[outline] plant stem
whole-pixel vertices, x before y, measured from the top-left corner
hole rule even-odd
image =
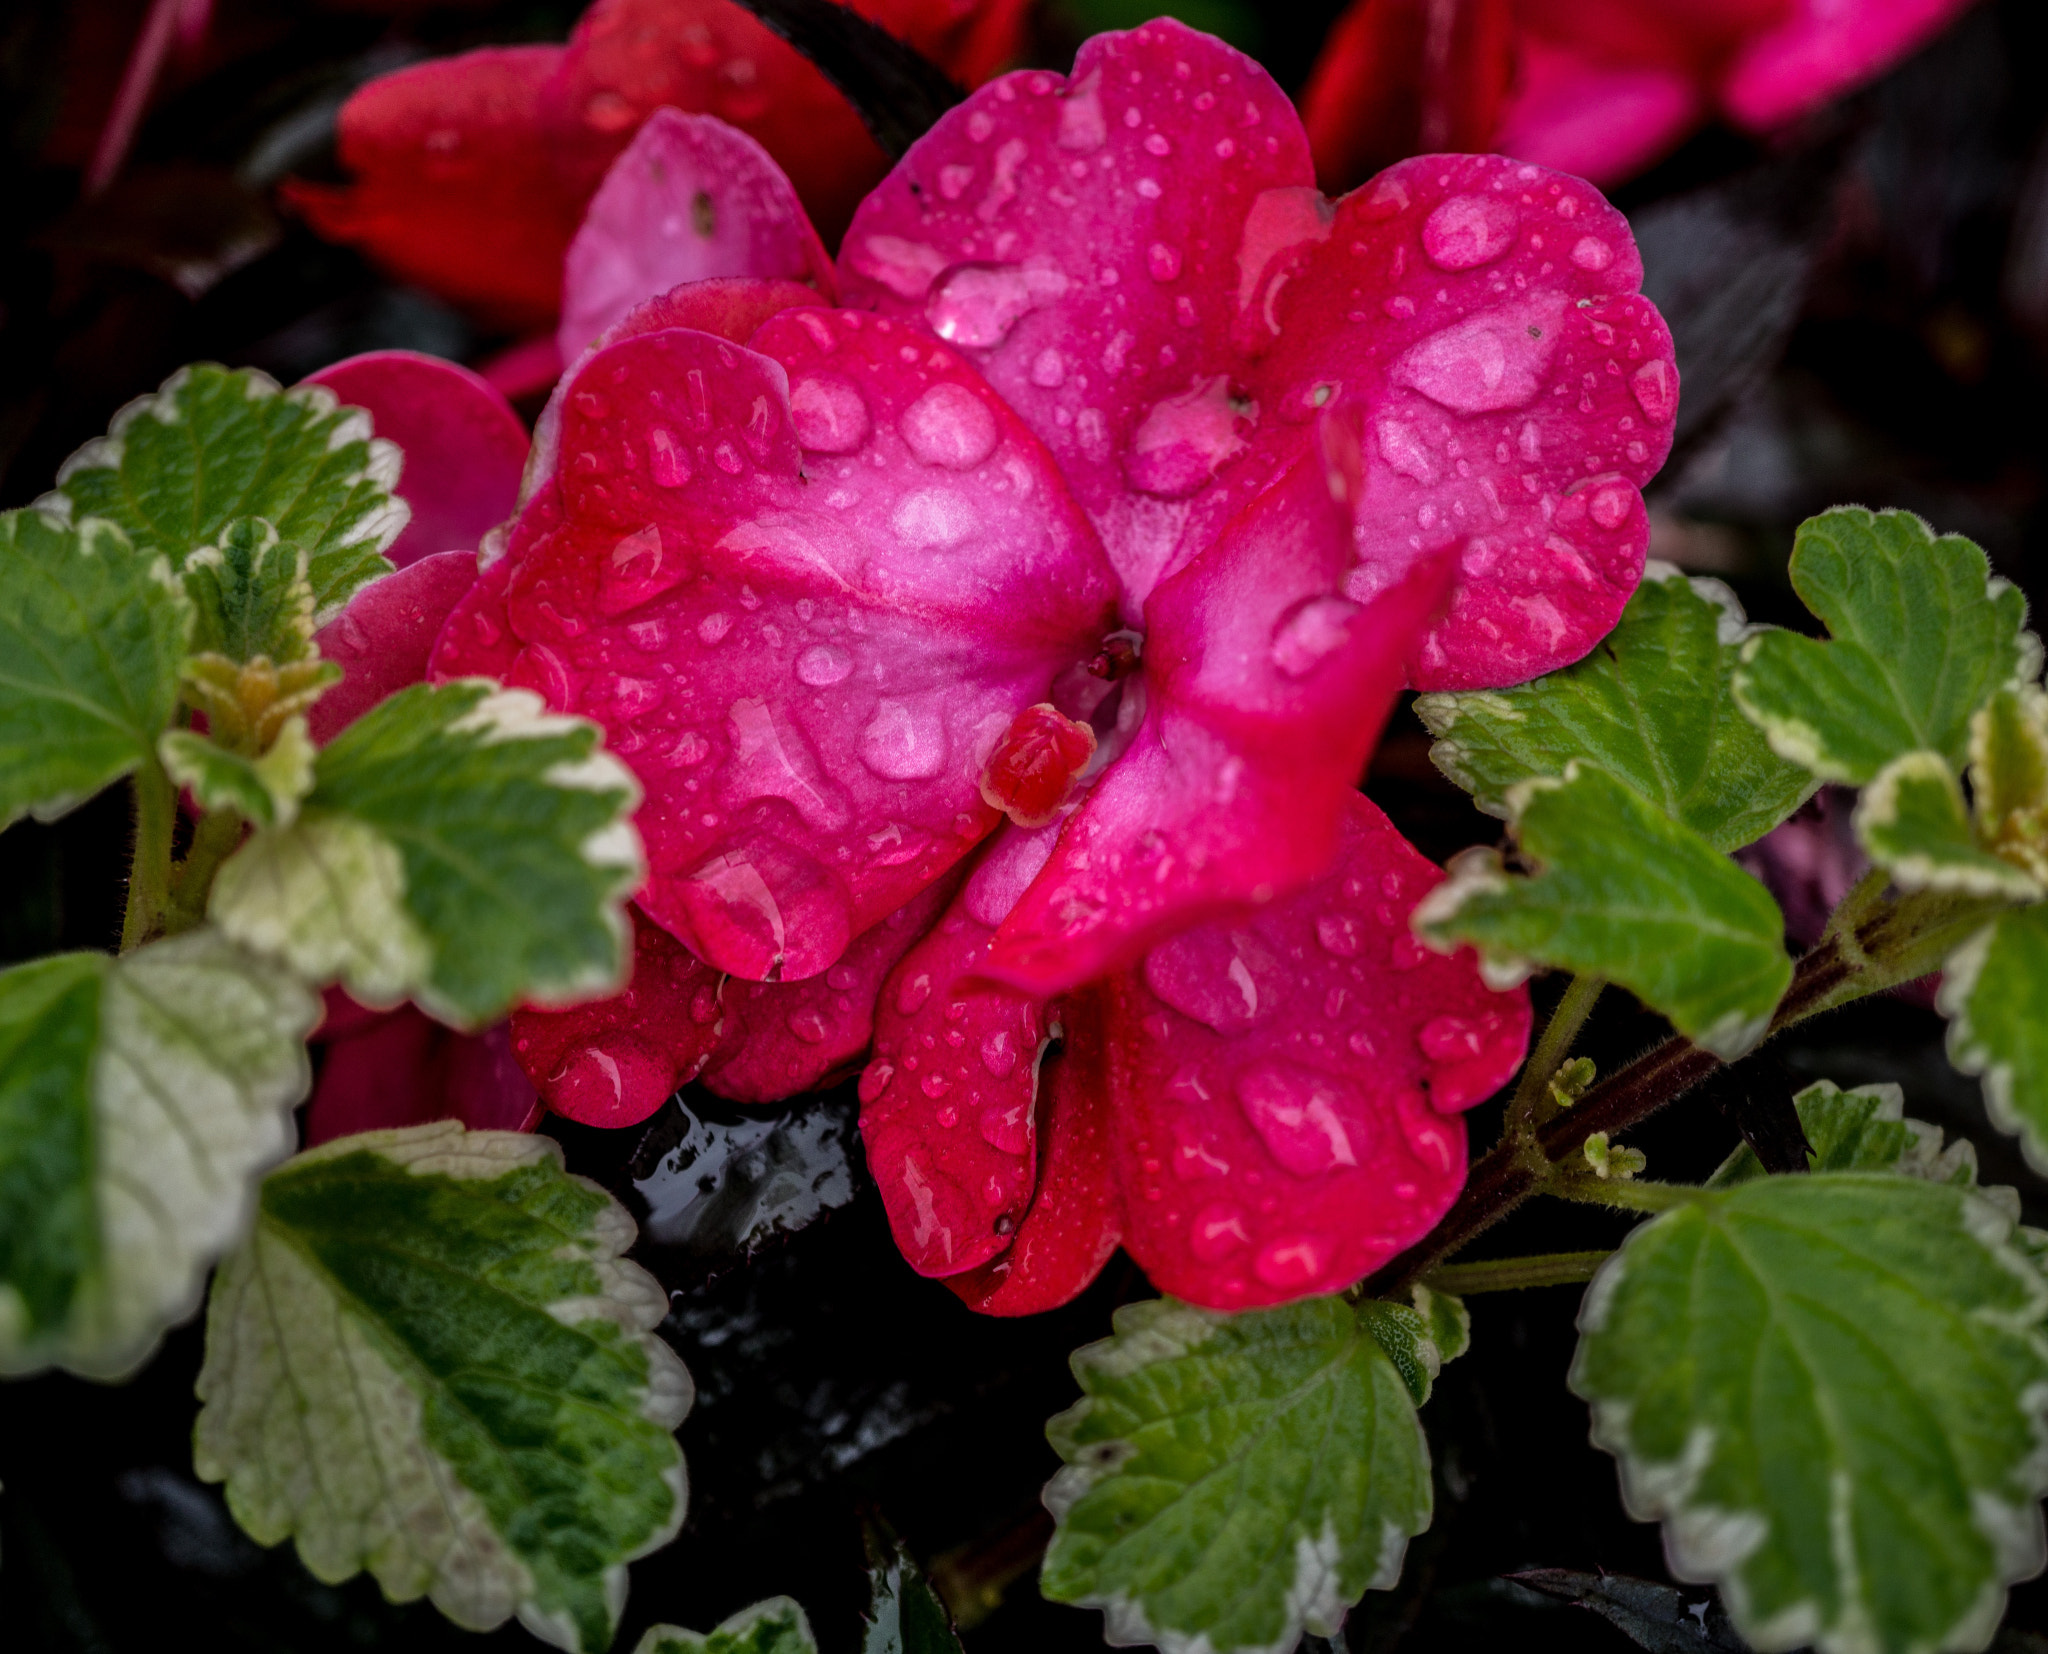
[[[1474,1165],[1458,1201],[1428,1236],[1381,1268],[1364,1286],[1371,1296],[1397,1296],[1411,1283],[1430,1273],[1550,1182],[1553,1167],[1582,1153],[1585,1140],[1599,1131],[1616,1137],[1687,1093],[1722,1066],[1721,1059],[1675,1035],[1597,1082],[1574,1106],[1527,1134],[1510,1132]],[[1891,898],[1884,873],[1873,871],[1838,906],[1820,943],[1801,957],[1765,1038],[1808,1018],[1937,970],[1950,952],[2008,903],[1932,891]]]
[[[1545,1183],[1541,1192],[1573,1202],[1650,1213],[1659,1213],[1697,1198],[1701,1191],[1694,1187],[1651,1180],[1574,1175],[1555,1177]]]
[[[1461,1296],[1492,1291],[1514,1290],[1580,1283],[1590,1279],[1612,1251],[1582,1251],[1536,1255],[1444,1265],[1423,1277],[1421,1283],[1432,1290]]]
[[[124,954],[152,938],[160,928],[170,887],[173,831],[177,806],[177,791],[160,762],[151,753],[133,777],[134,835],[130,876],[120,947]]]
[[[1526,1129],[1538,1119],[1548,1087],[1569,1055],[1570,1049],[1606,984],[1598,976],[1575,976],[1567,985],[1523,1071],[1522,1076],[1506,1114],[1509,1130]]]
[[[224,808],[206,813],[195,828],[190,849],[173,874],[165,930],[175,935],[203,923],[212,884],[221,864],[240,846],[246,825],[242,816],[234,809]]]

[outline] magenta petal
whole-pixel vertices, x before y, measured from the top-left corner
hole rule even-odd
[[[976,919],[965,896],[891,974],[877,1006],[874,1053],[860,1081],[861,1125],[870,1170],[876,1179],[900,1250],[918,1273],[944,1277],[975,1268],[1009,1247],[1033,1194],[1037,1174],[1036,1115],[1039,1058],[1049,1034],[1044,1004],[1030,996],[990,984],[980,976],[991,928]]]
[[[319,654],[341,666],[344,679],[315,702],[308,719],[313,740],[323,745],[348,724],[394,692],[425,679],[433,646],[450,614],[479,581],[474,552],[454,551],[428,555],[357,590],[339,614],[315,635]]]
[[[1250,909],[1323,874],[1336,850],[1339,828],[1410,657],[1443,602],[1449,554],[1429,558],[1401,581],[1360,605],[1340,594],[1351,551],[1348,514],[1332,499],[1320,457],[1298,463],[1197,560],[1158,587],[1151,600],[1143,682],[1151,704],[1137,738],[1104,772],[996,939],[987,968],[999,978],[1042,995],[1080,984],[1189,923]]]
[[[1870,77],[1921,46],[1969,6],[1972,0],[1858,0],[1851,5],[1835,0],[1799,0],[1787,21],[1746,43],[1722,86],[1722,102],[1736,122],[1757,131],[1777,126]]]
[[[1407,919],[1418,899],[1443,878],[1360,796],[1346,813],[1340,862],[1323,881],[1237,925],[1197,927],[1156,947],[1138,967],[1113,978],[1109,1047],[1128,1249],[1161,1290],[1208,1307],[1232,1310],[1345,1288],[1425,1233],[1451,1204],[1465,1177],[1464,1127],[1454,1113],[1483,1099],[1513,1074],[1525,1050],[1531,1015],[1525,990],[1496,994],[1483,985],[1470,952],[1442,958],[1411,938]]]
[[[1493,146],[1502,154],[1608,185],[1624,180],[1665,155],[1706,116],[1705,100],[1694,74],[1681,67],[1650,62],[1614,64],[1525,32],[1520,41],[1519,78],[1502,111]]]
[[[639,904],[709,964],[758,981],[823,973],[851,941],[937,879],[999,820],[978,786],[984,754],[1062,669],[1093,654],[1111,621],[1113,582],[1098,542],[1042,447],[953,351],[873,317],[808,309],[774,315],[747,349],[685,329],[624,338],[594,354],[570,383],[561,410],[561,481],[535,494],[510,539],[504,620],[520,648],[505,675],[559,708],[595,718],[646,789],[639,823],[652,870]],[[434,665],[442,674],[494,668],[509,647],[483,600],[455,620]]]
[[[864,1057],[873,1038],[877,1000],[884,978],[923,936],[954,895],[959,879],[949,874],[854,940],[836,964],[822,974],[787,983],[758,983],[732,977],[725,982],[721,998],[724,1020],[719,1049],[701,1079],[707,1090],[741,1103],[769,1103],[820,1087],[841,1077]]]
[[[1042,1068],[1039,1131],[1040,1164],[1035,1195],[1007,1251],[973,1270],[947,1277],[945,1284],[978,1312],[1000,1316],[1035,1314],[1067,1303],[1092,1282],[1113,1253],[1122,1237],[1122,1216],[1113,1155],[1115,1132],[1102,1046],[1103,996],[1089,991],[1063,1002],[1064,1053],[1048,1056]]]
[[[405,1004],[390,1012],[329,1020],[339,1038],[323,1030],[319,1042],[326,1047],[306,1122],[307,1147],[365,1131],[455,1118],[473,1129],[529,1131],[539,1118],[539,1099],[514,1060],[504,1024],[475,1035],[457,1033]]]
[[[389,350],[351,357],[315,372],[305,383],[326,386],[344,403],[368,410],[377,436],[393,440],[405,457],[397,492],[411,506],[411,521],[387,554],[401,568],[421,557],[451,550],[474,551],[485,534],[512,514],[529,445],[526,429],[501,392],[481,376],[457,364],[411,351]]]
[[[657,110],[607,172],[566,255],[559,346],[562,361],[570,363],[636,305],[686,282],[737,277],[811,281],[825,303],[834,299],[833,269],[787,176],[755,139],[714,117],[665,108]]]
[[[512,1052],[551,1110],[589,1126],[618,1127],[634,1124],[652,1114],[677,1087],[696,1077],[717,1045],[720,1028],[718,976],[636,909],[629,909],[634,922],[636,951],[626,991],[611,998],[561,1010],[521,1009],[510,1019]]]

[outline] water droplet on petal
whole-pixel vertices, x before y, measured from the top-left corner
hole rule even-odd
[[[1523,407],[1539,394],[1559,337],[1567,303],[1562,294],[1543,294],[1481,313],[1434,333],[1406,351],[1395,363],[1391,378],[1455,412],[1470,414]]]
[[[1232,1203],[1216,1202],[1203,1207],[1194,1215],[1188,1234],[1190,1250],[1200,1263],[1216,1263],[1247,1245],[1250,1238],[1242,1209]]]
[[[1182,498],[1204,487],[1226,463],[1247,447],[1237,428],[1240,420],[1251,423],[1250,415],[1232,400],[1227,376],[1219,374],[1190,390],[1154,404],[1134,432],[1124,466],[1133,487],[1159,498]]]
[[[1015,1069],[1019,1056],[1019,1048],[1010,1030],[998,1028],[987,1033],[980,1042],[979,1053],[984,1066],[991,1075],[999,1079],[1005,1078]]]
[[[863,763],[876,774],[891,780],[926,779],[941,773],[949,751],[944,725],[936,712],[929,705],[915,705],[899,700],[882,699],[860,739],[859,755]]]
[[[1233,1085],[1242,1111],[1277,1163],[1298,1177],[1316,1176],[1340,1166],[1354,1167],[1363,1163],[1372,1140],[1372,1127],[1350,1088],[1341,1081],[1289,1063],[1267,1060],[1239,1073]]]
[[[1271,1015],[1285,999],[1289,975],[1278,956],[1256,934],[1207,926],[1181,933],[1151,950],[1142,962],[1146,985],[1167,1005],[1221,1033],[1236,1034]]]
[[[1019,266],[1007,264],[966,263],[952,267],[931,288],[925,307],[926,322],[937,336],[959,347],[988,350],[1004,341],[1022,315],[1065,290],[1065,278],[1054,271],[1028,273]]]
[[[991,1104],[982,1110],[977,1120],[977,1130],[984,1140],[999,1151],[1020,1156],[1026,1154],[1032,1146],[1034,1136],[1029,1098],[1018,1098],[1007,1102]]]
[[[1347,641],[1351,622],[1360,611],[1357,604],[1332,595],[1304,600],[1285,615],[1276,627],[1270,650],[1275,667],[1289,678],[1300,679],[1311,673]]]
[[[886,1091],[894,1076],[895,1070],[893,1065],[885,1060],[871,1063],[863,1072],[857,1087],[859,1101],[864,1104],[872,1104]]]
[[[848,651],[836,645],[820,644],[806,649],[798,656],[795,666],[796,677],[810,687],[828,687],[844,681],[852,672],[853,660]]]
[[[1039,351],[1033,361],[1030,374],[1033,383],[1042,388],[1056,388],[1064,382],[1066,375],[1065,362],[1059,351],[1051,346]]]
[[[654,599],[678,585],[689,571],[687,560],[678,547],[665,545],[659,526],[650,524],[615,542],[610,552],[600,560],[598,570],[598,606],[606,615],[617,615]]]
[[[1421,234],[1425,254],[1442,269],[1457,271],[1479,268],[1500,258],[1514,245],[1520,218],[1512,204],[1496,196],[1462,195],[1445,200],[1427,217]]]
[[[1147,268],[1153,279],[1162,282],[1170,282],[1177,278],[1182,268],[1182,255],[1179,249],[1165,243],[1152,243],[1147,252]]]
[[[663,427],[655,427],[648,433],[649,471],[654,482],[662,488],[679,488],[691,479],[692,468],[686,453],[676,442],[672,433]]]
[[[1268,1286],[1281,1290],[1298,1290],[1318,1281],[1331,1262],[1332,1251],[1327,1243],[1311,1237],[1297,1236],[1270,1243],[1258,1252],[1253,1263],[1254,1273]]]
[[[1671,418],[1677,399],[1677,376],[1671,363],[1659,358],[1642,364],[1631,377],[1631,387],[1636,401],[1648,418],[1661,423]]]
[[[1336,957],[1349,958],[1357,955],[1361,946],[1361,927],[1355,916],[1342,913],[1330,913],[1318,919],[1316,928],[1319,943],[1325,951]]]
[[[865,401],[854,386],[836,376],[812,375],[801,378],[792,389],[790,402],[793,430],[800,445],[807,451],[831,454],[849,453],[861,447],[870,432],[870,416]]]
[[[955,470],[969,470],[981,464],[995,448],[998,436],[996,421],[988,406],[965,386],[949,381],[934,385],[906,409],[898,423],[912,454],[924,464]]]
[[[823,1042],[830,1030],[826,1019],[816,1011],[807,1009],[792,1013],[786,1021],[792,1035],[804,1043],[813,1044]]]
[[[1594,236],[1588,235],[1579,239],[1570,252],[1571,262],[1581,269],[1595,273],[1605,270],[1612,262],[1614,255],[1611,247],[1606,241]]]

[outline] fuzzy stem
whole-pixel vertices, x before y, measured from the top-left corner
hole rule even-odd
[[[233,809],[223,808],[206,813],[195,828],[190,849],[173,874],[165,930],[174,935],[203,923],[212,884],[221,864],[240,846],[245,828],[244,818]]]
[[[1574,1173],[1552,1178],[1543,1185],[1543,1193],[1573,1202],[1647,1213],[1659,1213],[1698,1198],[1702,1191],[1695,1187],[1641,1179],[1605,1178]]]
[[[1432,1290],[1460,1296],[1478,1293],[1581,1283],[1588,1280],[1612,1253],[1604,1250],[1545,1254],[1444,1265],[1423,1277],[1421,1284]]]
[[[171,880],[172,838],[177,806],[177,791],[160,762],[152,753],[133,777],[134,835],[130,876],[120,947],[124,954],[152,938],[161,926]]]
[[[1574,976],[1567,986],[1528,1061],[1506,1115],[1510,1130],[1526,1130],[1539,1118],[1548,1087],[1563,1065],[1573,1044],[1606,984],[1597,976]]]

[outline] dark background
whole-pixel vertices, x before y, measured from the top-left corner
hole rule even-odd
[[[1717,129],[1617,194],[1643,240],[1650,290],[1674,325],[1685,383],[1679,450],[1651,495],[1658,555],[1731,581],[1756,619],[1803,623],[1781,572],[1797,521],[1837,501],[1906,506],[1976,539],[2037,602],[2048,594],[2048,143],[2048,6],[1984,3],[1931,49],[1771,150]],[[1148,1286],[1121,1258],[1068,1310],[1020,1323],[980,1319],[902,1265],[861,1171],[845,1091],[799,1103],[775,1126],[671,1110],[629,1133],[562,1130],[573,1167],[609,1182],[641,1210],[685,1203],[692,1238],[639,1254],[679,1293],[668,1329],[696,1376],[700,1402],[681,1432],[693,1482],[690,1521],[677,1543],[636,1565],[622,1648],[657,1617],[703,1628],[751,1600],[782,1591],[804,1601],[829,1652],[858,1646],[863,1512],[891,1521],[962,1612],[969,1654],[1099,1648],[1100,1619],[1041,1601],[1031,1573],[1049,1528],[1036,1494],[1054,1466],[1042,1423],[1076,1396],[1065,1358]],[[0,508],[26,504],[121,404],[192,358],[260,366],[286,382],[353,351],[400,345],[474,361],[500,346],[430,295],[394,285],[276,211],[276,179],[330,171],[333,111],[361,80],[417,57],[489,42],[563,37],[578,8],[554,1],[460,6],[221,4],[207,56],[179,69],[150,115],[121,184],[82,204],[78,179],[143,10],[140,0],[15,0],[0,20]],[[151,1650],[182,1636],[228,1651],[476,1648],[425,1604],[391,1608],[364,1577],[330,1588],[243,1538],[189,1468],[199,1330],[189,1325],[126,1387],[44,1377],[0,1391],[0,1646],[24,1650]],[[1475,1298],[1473,1351],[1447,1369],[1425,1414],[1437,1460],[1438,1516],[1395,1593],[1370,1597],[1347,1632],[1352,1650],[1626,1649],[1619,1632],[1500,1580],[1517,1569],[1557,1566],[1665,1578],[1655,1533],[1621,1514],[1611,1461],[1587,1446],[1585,1410],[1565,1390],[1575,1289]],[[1900,1081],[1911,1112],[1976,1140],[1988,1180],[2018,1183],[2035,1222],[2048,1218],[2048,1195],[1941,1057],[1940,1022],[1921,1002],[1896,997],[1844,1011],[1742,1065],[1742,1084],[1783,1092],[1814,1078]],[[116,939],[128,804],[117,791],[49,828],[25,823],[0,835],[0,962]],[[1420,726],[1397,714],[1367,789],[1437,859],[1499,831],[1430,770]],[[1285,85],[1299,86],[1336,5],[1204,0],[1178,9],[1259,53]],[[1703,1175],[1736,1140],[1711,1096],[1698,1096],[1636,1134],[1658,1177]],[[1479,1245],[1480,1254],[1613,1244],[1624,1219],[1553,1206],[1528,1209]],[[1150,15],[1142,0],[1058,0],[1040,25],[1039,60],[1060,67],[1079,34]],[[1588,1037],[1604,1068],[1651,1042],[1660,1027],[1613,994]],[[2016,1591],[2009,1626],[2048,1632],[2048,1582]],[[1498,1107],[1474,1112],[1474,1142],[1490,1141]],[[514,1627],[496,1645],[537,1647]]]

